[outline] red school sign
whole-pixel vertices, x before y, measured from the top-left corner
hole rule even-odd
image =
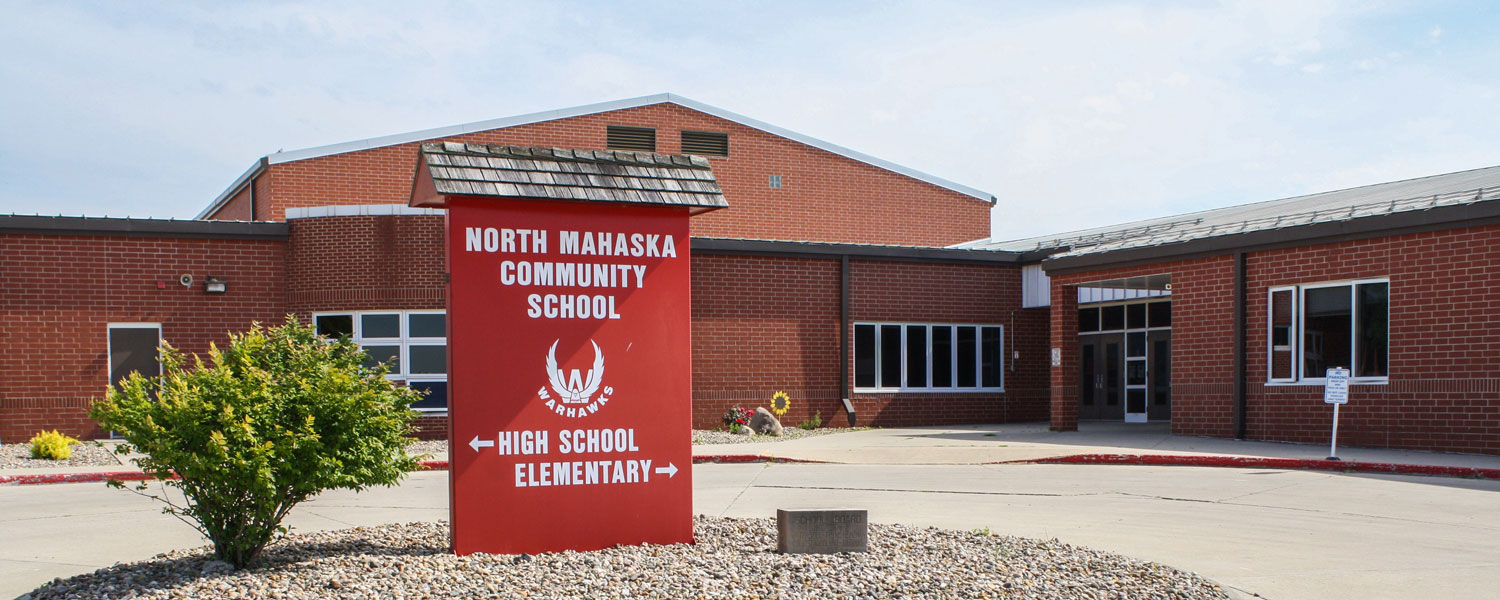
[[[447,250],[449,263],[451,516],[453,552],[522,553],[599,549],[623,544],[692,542],[691,483],[688,210],[680,208],[449,197]]]

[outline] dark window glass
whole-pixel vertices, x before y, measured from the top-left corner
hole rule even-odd
[[[1130,386],[1144,386],[1147,382],[1147,373],[1145,361],[1141,360],[1129,360],[1126,366],[1126,384]]]
[[[1114,406],[1119,405],[1120,383],[1120,345],[1117,341],[1105,344],[1105,405]]]
[[[1275,379],[1289,380],[1295,378],[1293,357],[1295,352],[1291,345],[1293,325],[1293,290],[1271,291],[1270,300],[1271,347],[1269,356],[1270,366],[1270,376]]]
[[[875,325],[856,325],[854,329],[855,375],[855,387],[868,388],[875,387],[876,380],[875,375]]]
[[[160,328],[154,327],[113,327],[108,329],[108,339],[110,359],[110,384],[117,386],[121,380],[133,372],[138,372],[147,377],[153,377],[160,374],[158,359],[158,347],[160,343]]]
[[[1352,313],[1350,285],[1333,287],[1308,289],[1304,291],[1303,320],[1303,377],[1320,378],[1325,376],[1326,369],[1333,367],[1349,367],[1351,355]]]
[[[901,325],[880,325],[880,387],[896,388],[901,386]]]
[[[417,338],[441,338],[446,337],[445,315],[440,313],[417,313],[408,315],[408,337]]]
[[[1131,329],[1142,329],[1146,327],[1146,304],[1131,304],[1126,306],[1127,326]]]
[[[908,326],[906,333],[906,350],[907,354],[906,367],[907,387],[918,388],[927,386],[927,328],[923,326]]]
[[[413,404],[412,409],[447,409],[448,382],[411,382],[407,385],[413,389],[425,393],[423,399]],[[435,458],[445,458],[441,456]]]
[[[373,345],[362,347],[367,355],[363,365],[367,368],[373,368],[378,363],[385,363],[389,368],[388,374],[397,374],[401,372],[399,359],[400,347],[396,345]]]
[[[412,374],[441,374],[446,373],[446,345],[411,345],[408,350],[409,358],[408,372]]]
[[[981,331],[981,387],[1000,388],[1002,371],[1001,342],[1001,329],[997,327],[983,327]]]
[[[976,344],[976,327],[958,327],[957,332],[957,387],[964,388],[977,387],[976,368],[977,351]]]
[[[1119,330],[1124,328],[1125,321],[1124,316],[1124,307],[1121,305],[1102,307],[1102,325],[1101,330]]]
[[[1146,334],[1142,332],[1127,333],[1127,341],[1126,357],[1144,357],[1146,354]]]
[[[1171,324],[1171,302],[1166,301],[1160,302],[1152,302],[1148,306],[1149,327],[1169,327]]]
[[[1166,340],[1153,340],[1152,372],[1151,377],[1152,401],[1155,406],[1168,406],[1170,402],[1170,342]]]
[[[1079,321],[1078,332],[1094,332],[1099,330],[1099,309],[1097,308],[1085,308],[1079,309]]]
[[[320,315],[315,317],[315,324],[318,335],[327,338],[347,337],[353,335],[353,316],[346,314],[340,315]]]
[[[361,316],[361,337],[366,338],[400,338],[400,316],[396,314],[367,314]]]
[[[1080,391],[1082,404],[1090,406],[1094,405],[1094,400],[1096,385],[1095,347],[1091,344],[1081,345],[1080,359],[1081,363],[1081,378]]]
[[[1389,303],[1388,298],[1388,283],[1358,284],[1358,352],[1357,369],[1353,372],[1355,376],[1387,376],[1388,324]]]
[[[1136,414],[1146,412],[1146,389],[1130,389],[1126,391],[1127,399],[1126,412]]]
[[[932,379],[933,387],[942,388],[948,388],[953,387],[953,377],[952,372],[953,364],[952,353],[953,347],[952,342],[953,326],[934,326],[931,331],[932,339]]]

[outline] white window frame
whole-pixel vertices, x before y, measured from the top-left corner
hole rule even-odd
[[[1267,385],[1326,385],[1326,373],[1309,376],[1304,372],[1305,364],[1304,354],[1305,350],[1304,312],[1305,298],[1307,290],[1341,287],[1349,287],[1351,316],[1350,339],[1351,364],[1358,353],[1359,319],[1358,286],[1364,284],[1387,284],[1387,322],[1389,327],[1390,317],[1390,277],[1371,278],[1351,279],[1284,286],[1269,287],[1267,291],[1267,338],[1266,342],[1267,376]],[[1293,291],[1293,306],[1292,357],[1294,364],[1293,379],[1276,379],[1271,377],[1271,339],[1272,332],[1271,293],[1286,290]],[[1386,385],[1389,380],[1389,373],[1385,376],[1350,376],[1350,384],[1375,385]],[[1387,360],[1389,360],[1390,342],[1388,338],[1387,343]],[[1353,370],[1355,365],[1350,364],[1346,367]]]
[[[447,373],[436,374],[430,373],[411,373],[410,350],[412,345],[421,346],[442,345],[448,347],[446,332],[444,337],[411,337],[409,329],[409,315],[432,314],[447,315],[444,309],[424,309],[402,310],[390,309],[385,310],[343,311],[323,311],[311,313],[314,325],[320,316],[351,316],[353,322],[351,340],[363,349],[366,345],[381,346],[397,346],[401,370],[389,372],[385,378],[395,381],[403,381],[408,384],[417,383],[448,382],[449,378]],[[368,315],[397,315],[399,322],[398,337],[367,338],[363,334],[362,317]],[[417,412],[446,412],[447,408],[416,408]]]
[[[852,326],[874,326],[874,342],[875,387],[853,386],[854,393],[1003,393],[1005,378],[1005,333],[1003,325],[990,323],[941,323],[919,322],[855,321]],[[898,326],[901,333],[900,385],[896,387],[882,386],[881,360],[882,346],[881,342],[882,326]],[[926,331],[926,381],[929,386],[913,387],[909,385],[907,336],[909,327],[924,327]],[[932,387],[933,377],[933,327],[950,327],[950,381],[955,385],[948,387]],[[975,360],[973,365],[976,387],[958,387],[958,329],[962,327],[972,327],[975,331]],[[986,327],[999,330],[999,347],[997,357],[999,361],[1000,386],[983,387],[983,331]],[[854,350],[851,346],[851,361]]]
[[[107,361],[111,362],[114,354],[109,332],[114,329],[156,329],[158,346],[164,338],[162,322],[107,322],[106,330]],[[158,371],[155,375],[160,377],[164,372],[159,354],[156,360]],[[112,387],[118,382],[110,381],[108,385]],[[107,372],[106,377],[113,375]],[[105,370],[112,371],[112,367]]]
[[[1297,285],[1290,286],[1277,286],[1268,288],[1266,299],[1267,314],[1266,319],[1266,379],[1268,383],[1276,383],[1289,384],[1297,382],[1301,359],[1300,346],[1300,316],[1301,294]],[[1274,354],[1276,347],[1272,345],[1274,338],[1274,295],[1279,292],[1290,292],[1292,297],[1291,303],[1291,321],[1288,333],[1288,342],[1292,369],[1289,377],[1283,378],[1274,377]]]

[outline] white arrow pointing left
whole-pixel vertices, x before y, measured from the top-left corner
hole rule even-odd
[[[496,444],[494,441],[486,440],[480,440],[477,434],[469,444],[470,446],[475,452],[479,452],[481,448],[488,447],[492,447]]]
[[[658,467],[654,469],[655,473],[660,474],[668,474],[669,478],[673,478],[678,470],[673,463],[669,463],[669,465],[665,467]]]

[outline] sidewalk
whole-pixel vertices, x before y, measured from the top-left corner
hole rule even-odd
[[[1466,476],[1500,477],[1500,456],[1460,454],[1369,448],[1338,448],[1340,463],[1326,462],[1328,446],[1322,445],[1248,441],[1170,435],[1167,424],[1085,423],[1075,432],[1051,432],[1045,423],[877,429],[819,436],[786,441],[693,446],[694,462],[742,462],[756,460],[776,460],[865,465],[968,465],[1033,462],[1104,464],[1142,464],[1355,470],[1361,467],[1399,467],[1358,469],[1371,471]],[[124,463],[120,466],[0,469],[0,484],[61,482],[98,479],[99,474],[137,471]],[[429,468],[446,469],[446,456],[434,456]]]
[[[1037,461],[1082,456],[1137,457],[1184,457],[1238,459],[1289,459],[1301,461],[1321,461],[1328,457],[1328,445],[1299,444],[1178,436],[1169,434],[1168,424],[1084,423],[1075,432],[1052,432],[1046,423],[1037,423],[879,429],[777,442],[694,446],[695,456],[752,454],[768,458],[850,464],[984,464]],[[1500,456],[1460,454],[1369,448],[1338,448],[1338,453],[1343,462],[1500,470]],[[1076,462],[1124,462],[1117,460],[1081,460]]]

